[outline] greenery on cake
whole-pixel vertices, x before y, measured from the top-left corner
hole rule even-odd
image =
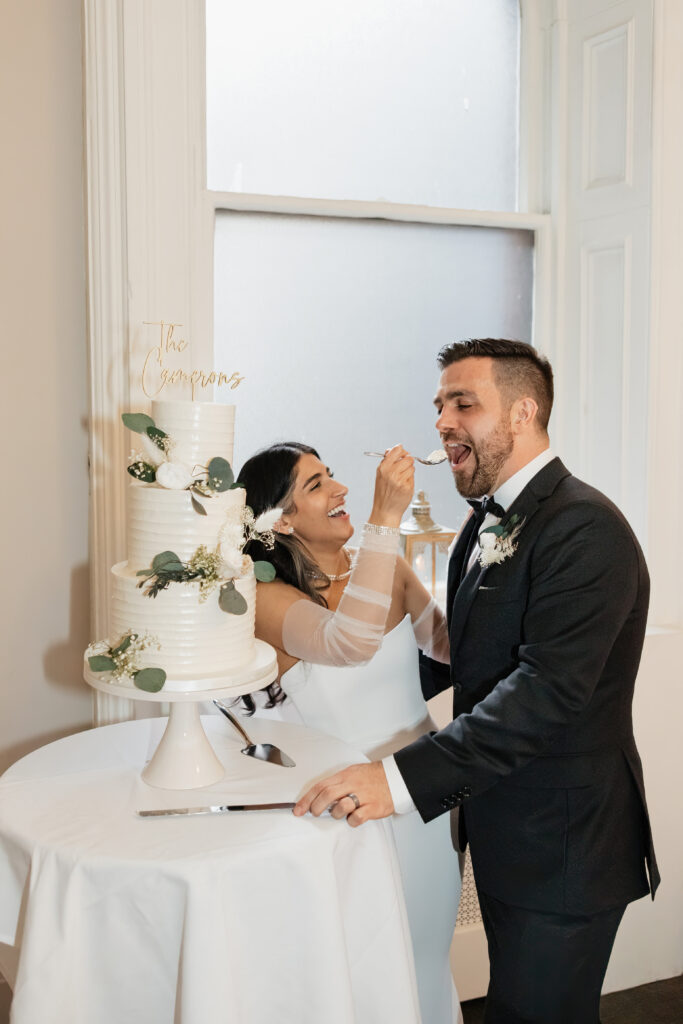
[[[164,488],[175,490],[189,490],[193,507],[198,514],[206,515],[206,509],[194,495],[211,498],[216,494],[242,486],[235,483],[233,471],[228,461],[220,456],[213,457],[206,466],[190,467],[173,458],[175,443],[171,437],[158,427],[149,415],[142,413],[124,413],[121,418],[125,426],[140,436],[143,451],[132,451],[127,471],[134,478],[146,483],[155,483]]]
[[[166,673],[164,669],[156,667],[139,667],[139,657],[142,652],[151,649],[159,649],[159,644],[156,638],[147,633],[139,633],[129,630],[113,644],[108,640],[96,641],[87,648],[86,655],[91,671],[98,673],[110,673],[113,679],[119,681],[130,679],[136,687],[147,692],[157,693],[161,690],[166,680]]]
[[[174,551],[166,550],[154,556],[151,566],[136,573],[141,579],[138,585],[146,596],[153,598],[174,583],[199,583],[199,601],[203,602],[218,588],[218,605],[225,613],[240,615],[247,611],[247,602],[235,585],[235,579],[247,576],[252,568],[256,579],[261,582],[271,582],[277,573],[271,563],[264,560],[254,561],[242,552],[248,540],[257,539],[268,548],[272,548],[274,543],[273,526],[281,516],[282,509],[272,509],[255,518],[252,510],[246,506],[230,509],[220,532],[217,547],[212,550],[201,544],[185,562]]]

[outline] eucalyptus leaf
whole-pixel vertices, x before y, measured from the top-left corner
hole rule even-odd
[[[208,465],[208,484],[214,491],[221,492],[228,490],[234,482],[234,475],[229,463],[223,457],[216,457],[211,459]]]
[[[222,586],[219,595],[219,607],[225,612],[232,614],[239,615],[244,614],[248,608],[247,600],[237,591],[233,582],[228,582]]]
[[[117,647],[111,651],[112,657],[116,657],[120,654],[124,653],[130,646],[132,639],[132,634],[127,634],[122,640],[118,647]]]
[[[136,433],[145,433],[151,427],[155,427],[154,420],[149,416],[143,413],[122,413],[122,421],[127,428]]]
[[[203,505],[191,494],[191,500],[192,506],[197,513],[201,515],[206,516],[207,512]]]
[[[162,688],[166,680],[166,671],[160,668],[151,667],[139,670],[133,673],[133,680],[136,687],[144,691],[154,693],[159,692]]]
[[[164,442],[168,435],[164,431],[156,427],[152,422],[152,425],[147,427],[146,432],[147,435],[161,451],[165,451]]]
[[[154,574],[154,571],[151,567],[146,569],[136,571],[136,576],[141,577],[148,577]]]
[[[496,536],[501,536],[505,534],[506,530],[504,526],[497,524],[498,525],[493,525],[481,531],[481,533],[490,533]]]
[[[151,483],[156,481],[156,472],[153,466],[140,460],[133,463],[127,467],[128,473],[138,480]]]
[[[229,489],[246,489],[246,487],[244,483],[240,482],[235,482],[231,484]]]
[[[164,551],[154,556],[152,563],[152,568],[155,573],[161,570],[182,570],[184,567],[178,555],[172,551]]]
[[[254,561],[254,572],[256,579],[260,582],[272,582],[276,576],[276,572],[275,568],[270,562],[263,560]]]
[[[111,671],[116,668],[116,663],[112,658],[104,655],[89,656],[88,661],[90,669],[95,672]]]

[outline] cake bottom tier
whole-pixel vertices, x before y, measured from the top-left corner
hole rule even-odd
[[[246,666],[254,656],[255,580],[253,576],[235,580],[235,587],[247,601],[247,611],[240,616],[221,611],[218,602],[218,588],[201,602],[199,583],[172,584],[152,599],[138,585],[140,581],[123,561],[112,568],[112,591],[110,640],[115,641],[129,630],[139,633],[150,633],[160,646],[144,652],[139,664],[163,668],[167,675],[164,692],[211,689],[209,680],[215,676],[217,689],[225,685],[226,674]]]

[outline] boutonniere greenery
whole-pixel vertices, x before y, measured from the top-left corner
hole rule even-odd
[[[513,514],[504,519],[498,524],[485,528],[479,535],[480,552],[478,557],[481,566],[485,567],[502,562],[513,555],[517,547],[516,539],[524,524],[524,519],[519,515]]]

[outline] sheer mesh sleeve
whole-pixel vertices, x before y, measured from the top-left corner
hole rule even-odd
[[[292,656],[319,664],[339,666],[365,663],[370,660],[381,646],[391,602],[392,587],[397,558],[399,539],[398,530],[383,534],[364,528],[354,567],[337,609],[333,612],[309,600],[303,599],[292,604],[284,616],[282,631],[284,650]]]
[[[424,654],[436,661],[446,664],[450,662],[450,643],[448,633],[446,617],[433,596],[413,624],[413,629],[417,644]]]

